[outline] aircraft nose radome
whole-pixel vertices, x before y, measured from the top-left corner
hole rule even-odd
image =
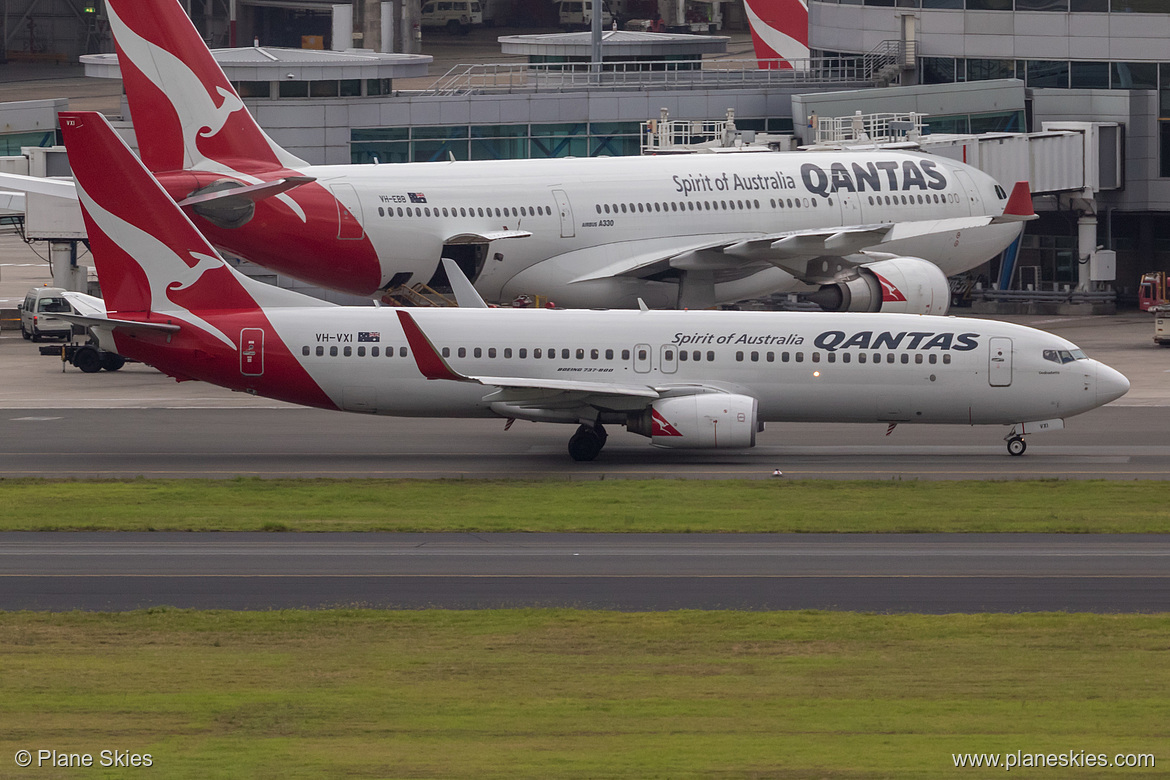
[[[1126,394],[1130,388],[1130,383],[1124,375],[1108,366],[1098,362],[1097,367],[1097,377],[1096,382],[1098,403],[1102,405],[1117,399]]]

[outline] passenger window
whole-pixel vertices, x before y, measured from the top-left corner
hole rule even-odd
[[[338,349],[336,346],[332,346],[329,351],[330,357],[334,357],[338,356]]]
[[[510,359],[512,356],[512,348],[505,348],[503,351],[503,357],[506,359]],[[494,354],[490,356],[494,357]]]
[[[446,358],[450,357],[450,347],[443,347],[441,351],[442,357]],[[392,356],[392,350],[388,348],[387,353],[387,357]]]
[[[851,354],[845,351],[842,355],[842,362],[846,364],[851,363]]]
[[[581,360],[585,359],[585,350],[579,347],[576,351],[576,359]]]
[[[915,356],[915,364],[919,364],[923,363],[923,357],[921,353],[917,353]]]
[[[781,362],[786,363],[790,361],[790,354],[787,352],[781,352]]]
[[[302,355],[305,356],[309,356],[310,354],[310,347],[306,346],[304,346],[302,350]]]
[[[663,356],[665,361],[669,362],[674,360],[674,351],[672,350],[665,351]]]
[[[533,351],[533,357],[536,359],[540,359],[542,356],[542,348],[535,348]]]
[[[799,352],[795,353],[795,362],[803,362],[804,357],[802,352]]]
[[[624,349],[621,353],[621,360],[628,361],[630,357],[630,350]]]
[[[497,354],[496,348],[488,348],[488,358],[492,359],[496,358]]]
[[[352,354],[352,347],[348,346],[344,347],[344,356],[348,357],[353,355]]]
[[[556,351],[553,347],[547,350],[547,355],[549,359],[555,359],[556,355]],[[566,359],[568,357],[567,352],[565,349],[566,354],[565,355]]]
[[[568,360],[570,357],[570,350],[566,348],[562,348],[562,354],[561,356],[563,360]]]
[[[646,361],[648,358],[648,352],[644,349],[638,349],[638,361]],[[623,354],[623,358],[625,358],[626,353],[624,350]]]
[[[363,357],[365,356],[366,352],[366,348],[363,346],[359,346],[357,349],[357,355]]]
[[[527,348],[520,348],[518,351],[518,357],[521,359],[527,359]],[[536,356],[539,357],[539,355]]]
[[[901,359],[901,363],[904,364],[908,364],[909,362],[909,355],[906,353],[902,353],[900,357]]]
[[[592,360],[599,360],[599,350],[595,349],[591,349],[590,356]]]
[[[614,351],[611,349],[607,349],[605,352],[605,359],[608,361],[613,360],[614,356]]]
[[[736,360],[741,363],[744,359],[744,353],[741,351],[737,351],[736,354]]]
[[[935,354],[930,354],[929,357],[929,363],[932,364],[936,364],[937,362],[937,355]]]
[[[459,347],[457,354],[459,358],[465,358],[467,353],[465,347]]]
[[[688,360],[688,353],[684,350],[679,350],[679,360],[684,362]]]
[[[713,351],[708,351],[707,354],[707,360],[712,363],[715,359],[715,352]]]
[[[866,354],[864,353],[859,353],[858,358],[859,365],[860,364],[865,364],[866,362]]]
[[[399,348],[399,355],[404,358],[408,356],[408,349],[405,345]]]
[[[481,358],[482,356],[482,349],[477,347],[478,348],[474,348],[473,353],[473,357],[476,358]]]
[[[752,351],[750,354],[750,358],[752,362],[759,362],[759,351]]]
[[[943,357],[943,363],[946,364],[950,364],[951,362],[951,355],[949,354],[944,354]]]
[[[889,353],[888,355],[887,353],[887,364],[891,364],[895,363],[895,356],[893,353]]]
[[[315,351],[316,355],[316,356],[320,357],[324,355],[324,347],[320,346],[317,346]]]
[[[811,361],[815,363],[819,363],[821,356],[819,352],[811,353]]]
[[[881,363],[881,354],[879,353],[874,353],[873,356],[873,364],[877,364]]]
[[[380,348],[376,346],[371,348],[371,357],[380,357]]]
[[[835,363],[836,361],[836,354],[831,352],[827,354],[827,362],[831,363]]]

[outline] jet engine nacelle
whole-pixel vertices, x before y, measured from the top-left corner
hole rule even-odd
[[[857,269],[858,275],[854,278],[822,286],[818,291],[806,297],[827,311],[882,312],[944,315],[949,308],[950,292],[946,277],[938,266],[920,258],[910,257],[894,257],[865,264]]]
[[[758,401],[750,396],[721,393],[710,393],[658,399],[648,409],[629,415],[627,430],[650,438],[653,446],[685,449],[694,448],[747,448],[755,446]]]

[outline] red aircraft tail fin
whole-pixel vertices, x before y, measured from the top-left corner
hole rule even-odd
[[[107,0],[106,6],[119,57],[120,69],[144,164],[153,172],[195,169],[245,174],[307,165],[274,143],[253,119],[177,0]]]
[[[808,17],[807,0],[745,0],[745,10],[748,17],[755,52],[761,69],[805,69],[809,54]]]
[[[109,314],[161,312],[205,329],[206,323],[190,312],[202,310],[254,310],[259,308],[245,287],[245,281],[233,272],[136,157],[103,116],[96,112],[61,112],[60,122],[84,215],[90,243]]]

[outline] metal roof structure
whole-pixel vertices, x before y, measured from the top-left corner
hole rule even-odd
[[[646,57],[661,58],[667,56],[699,60],[704,54],[725,54],[730,37],[722,36],[640,32],[619,30],[602,32],[603,60],[623,60]],[[503,55],[590,58],[592,42],[591,32],[581,32],[502,36],[498,38]]]
[[[428,55],[385,53],[356,49],[342,51],[265,47],[243,47],[212,50],[212,54],[230,81],[269,81],[278,80],[309,81],[331,79],[390,79],[426,76],[433,58]],[[80,58],[88,77],[121,79],[117,55],[113,53],[84,55]]]

